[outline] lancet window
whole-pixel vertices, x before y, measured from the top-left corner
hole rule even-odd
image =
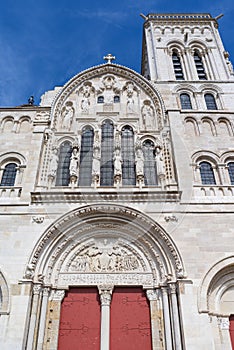
[[[122,129],[121,138],[122,162],[122,184],[125,185],[135,185],[136,183],[135,159],[134,140],[134,134],[133,130],[130,126],[126,126]]]
[[[70,142],[68,141],[64,141],[61,145],[59,149],[59,156],[57,173],[56,180],[56,186],[68,186],[70,181],[70,169],[69,171],[71,157],[72,151],[72,146]]]
[[[81,144],[80,159],[79,180],[79,186],[91,186],[92,178],[92,172],[93,150],[94,132],[91,127],[86,127],[88,128],[83,129],[82,133]]]
[[[155,147],[152,141],[150,140],[145,140],[143,144],[144,164],[144,175],[145,185],[148,186],[153,186],[157,185],[157,175],[156,171],[155,152]]]

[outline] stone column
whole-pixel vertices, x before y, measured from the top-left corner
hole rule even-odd
[[[163,287],[161,288],[162,292],[163,306],[164,322],[165,336],[166,350],[171,350],[173,349],[172,344],[172,338],[171,327],[170,314],[168,296],[168,291],[166,287]]]
[[[150,309],[151,323],[152,343],[152,349],[155,350],[162,350],[163,348],[162,334],[163,334],[162,326],[161,321],[161,311],[159,307],[158,306],[159,298],[159,294],[158,296],[159,291],[154,289],[151,289],[146,291],[146,293],[147,297],[150,302]]]
[[[100,350],[109,350],[110,338],[110,307],[112,292],[113,287],[109,286],[103,287],[105,286],[101,286],[100,285],[99,290],[101,305],[101,329],[100,346]]]
[[[54,350],[57,349],[58,345],[58,339],[59,329],[60,319],[61,303],[65,295],[65,291],[63,290],[52,290],[50,299],[49,312],[49,318],[48,322],[49,324],[47,334],[47,345],[46,349]]]
[[[38,308],[39,300],[41,289],[41,285],[34,285],[33,288],[33,294],[32,299],[31,312],[29,326],[29,330],[28,334],[27,345],[26,350],[32,350],[34,347],[34,337],[36,326],[37,317],[38,313]]]
[[[179,314],[178,310],[178,306],[176,290],[176,285],[175,283],[171,283],[170,286],[171,299],[172,309],[172,313],[174,329],[174,330],[175,350],[182,350],[181,336],[180,327]]]
[[[50,289],[48,288],[44,288],[42,294],[42,299],[41,308],[40,319],[38,335],[37,350],[42,350],[43,348],[43,344],[45,331],[46,321],[47,308],[48,300]]]

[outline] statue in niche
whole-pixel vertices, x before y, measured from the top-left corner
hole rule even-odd
[[[114,156],[114,174],[117,175],[121,175],[122,173],[122,159],[121,155],[120,150],[119,148],[116,148]]]
[[[70,164],[69,171],[70,171],[70,175],[71,177],[73,176],[78,177],[79,163],[79,151],[78,153],[79,149],[78,146],[74,146],[72,152]]]
[[[135,160],[136,168],[136,175],[139,176],[144,176],[144,157],[142,149],[139,147],[137,147],[136,150],[136,156]]]
[[[72,102],[67,102],[65,107],[62,113],[62,128],[69,131],[71,127],[73,119],[74,114],[74,110]]]
[[[155,156],[157,172],[158,176],[163,175],[165,174],[164,163],[163,159],[162,150],[160,146],[156,146],[155,152]]]
[[[58,155],[58,149],[57,147],[53,147],[52,151],[52,155],[50,161],[49,173],[48,175],[53,178],[57,177],[56,176],[58,165],[59,158]]]
[[[127,91],[127,112],[130,113],[134,113],[135,109],[134,107],[135,103],[134,99],[133,95],[134,97],[134,85],[132,83],[128,83],[126,93]]]
[[[94,185],[96,188],[96,186],[99,182],[100,176],[100,148],[98,147],[94,147],[93,154],[92,172],[92,176]]]
[[[142,109],[142,117],[144,125],[146,130],[151,129],[151,130],[155,128],[155,121],[153,109],[150,102],[148,101],[146,101]]]
[[[81,101],[81,109],[83,113],[87,113],[89,112],[90,102],[89,97],[90,99],[91,86],[89,85],[85,85],[83,88],[83,99]]]

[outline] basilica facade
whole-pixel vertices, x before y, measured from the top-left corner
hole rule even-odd
[[[1,350],[85,350],[234,350],[234,254],[233,249],[234,227],[234,72],[228,53],[224,47],[218,29],[218,19],[206,13],[196,14],[150,14],[144,17],[141,74],[115,63],[115,57],[110,54],[104,57],[105,63],[80,72],[61,87],[45,92],[38,107],[31,98],[28,104],[10,108],[0,108],[0,223],[0,344]]]

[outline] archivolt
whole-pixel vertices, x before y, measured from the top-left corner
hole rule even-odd
[[[47,284],[56,285],[56,280],[59,273],[64,267],[64,262],[68,256],[72,256],[74,250],[78,251],[78,247],[87,244],[86,242],[95,237],[115,237],[125,242],[133,253],[138,251],[142,259],[142,266],[148,266],[155,282],[155,287],[170,280],[174,281],[185,276],[184,266],[180,255],[173,241],[163,229],[154,221],[144,214],[134,209],[128,207],[117,205],[98,204],[96,205],[90,205],[76,209],[64,215],[49,227],[38,242],[29,260],[26,270],[24,279],[33,281],[34,283],[43,282]]]

